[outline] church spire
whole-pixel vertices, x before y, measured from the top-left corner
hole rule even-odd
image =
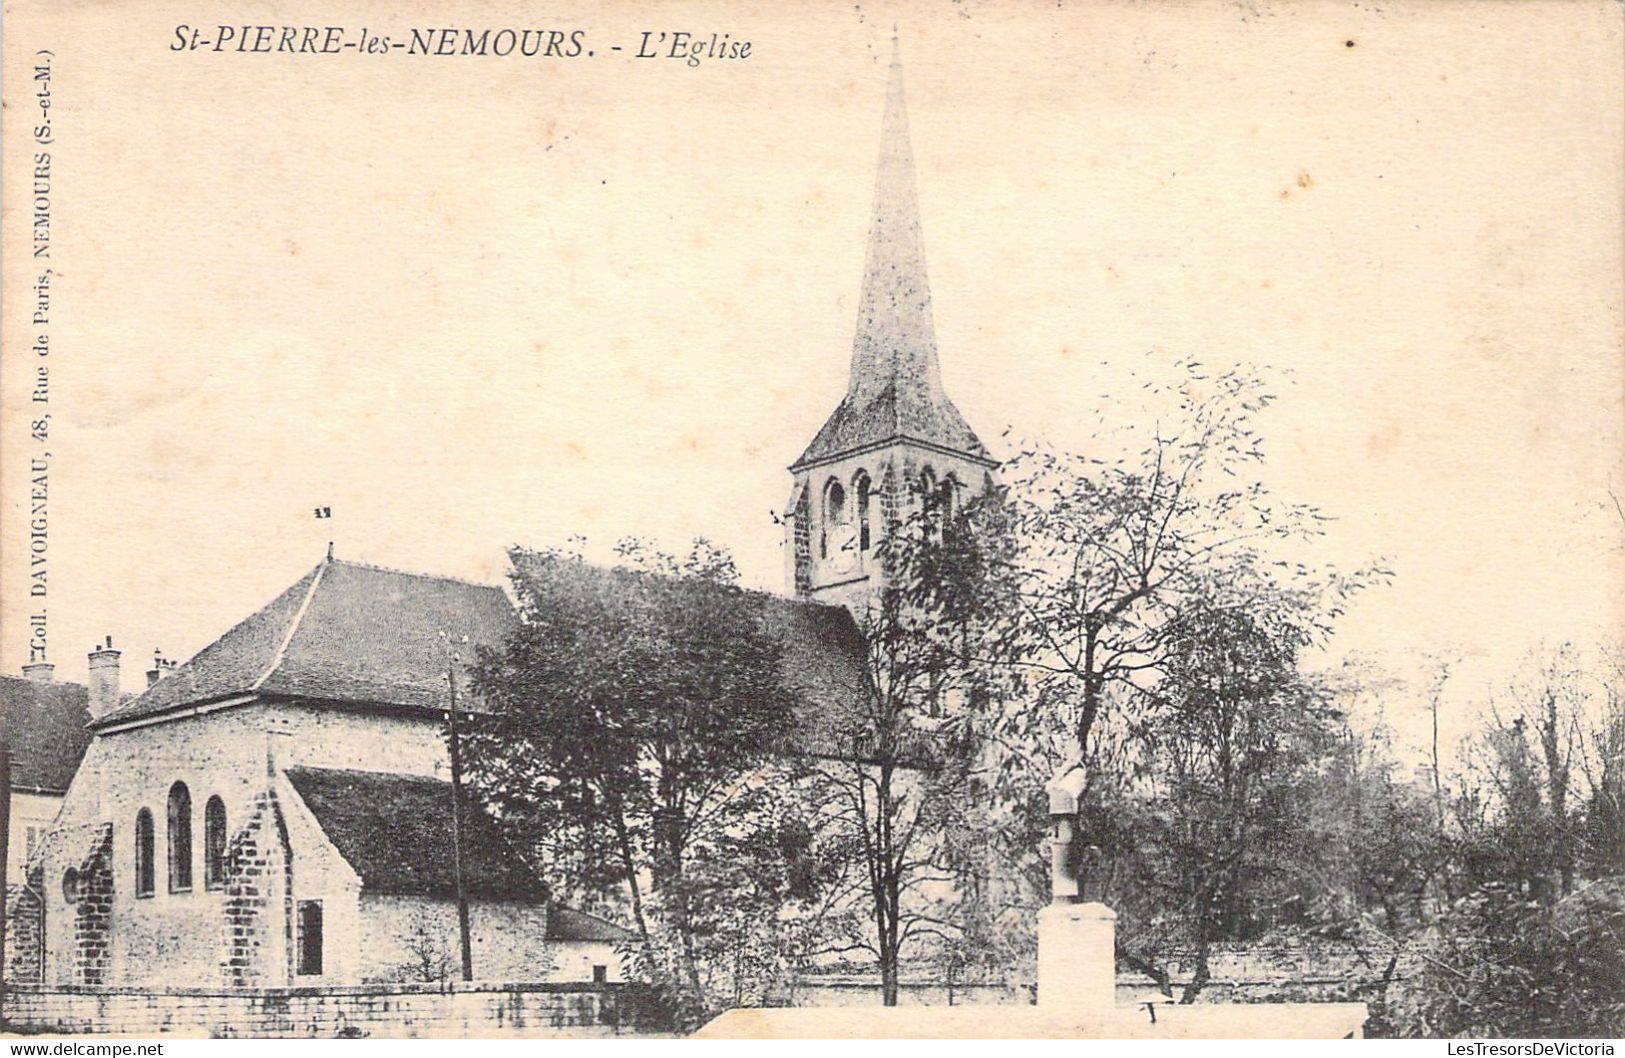
[[[939,368],[904,93],[902,67],[895,29],[867,253],[854,337],[847,394],[792,469],[894,441],[912,440],[992,466],[994,461],[943,390]]]
[[[849,395],[860,400],[877,396],[890,384],[910,391],[897,396],[928,401],[940,400],[942,394],[905,102],[902,66],[895,27],[869,238],[849,381]]]

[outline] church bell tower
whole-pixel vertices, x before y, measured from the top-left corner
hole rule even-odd
[[[902,69],[894,38],[870,231],[846,395],[800,457],[789,468],[794,480],[785,518],[788,590],[796,598],[846,605],[861,622],[881,574],[876,548],[884,533],[927,495],[953,500],[983,490],[998,465],[941,387],[903,89]]]

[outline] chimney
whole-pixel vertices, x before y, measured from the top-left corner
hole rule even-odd
[[[109,634],[104,645],[95,648],[88,654],[89,678],[89,710],[92,721],[98,720],[113,710],[118,705],[120,694],[120,651],[113,648],[112,639]]]
[[[25,679],[36,682],[45,683],[50,683],[54,681],[54,664],[47,662],[37,662],[23,666],[21,671]]]
[[[153,667],[146,672],[147,686],[151,687],[161,679],[172,673],[176,666],[176,662],[163,658],[161,648],[155,648],[154,653]]]

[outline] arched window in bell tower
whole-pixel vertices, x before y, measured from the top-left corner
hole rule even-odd
[[[959,480],[951,473],[944,480],[941,485],[938,499],[941,518],[945,524],[952,520],[960,486]]]
[[[831,477],[826,484],[824,491],[824,517],[822,521],[820,535],[820,554],[822,558],[829,558],[829,541],[831,532],[845,522],[845,490],[838,479]]]
[[[855,476],[853,486],[856,497],[856,513],[858,536],[858,545],[860,552],[868,552],[871,547],[871,497],[872,487],[871,480],[867,472],[860,469]]]

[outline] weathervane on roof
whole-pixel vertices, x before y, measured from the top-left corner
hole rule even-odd
[[[313,508],[313,517],[317,520],[330,520],[332,517],[332,510],[330,506],[322,505]],[[327,552],[326,557],[329,562],[334,559],[334,543],[330,540],[327,545]]]

